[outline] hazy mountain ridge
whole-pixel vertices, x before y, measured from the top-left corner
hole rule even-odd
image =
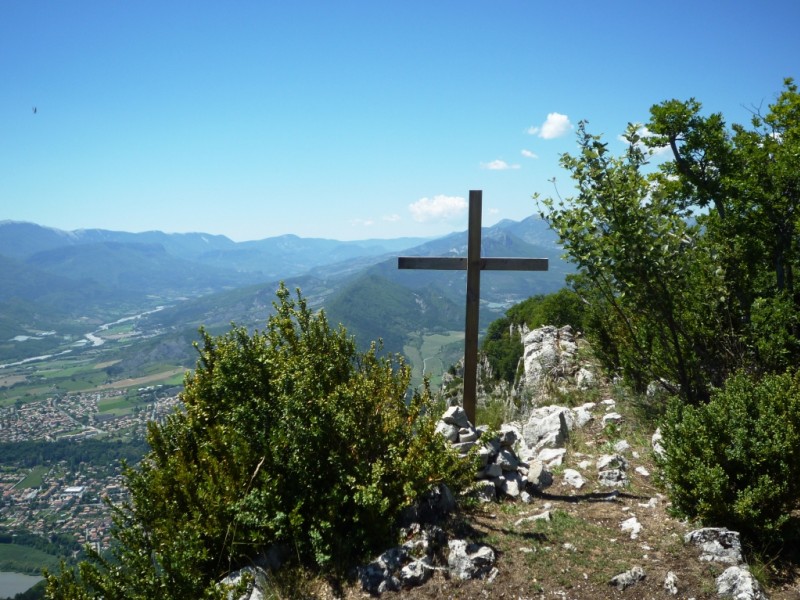
[[[413,332],[429,332],[463,328],[466,279],[465,271],[398,270],[398,251],[377,257],[362,257],[313,269],[304,276],[284,281],[290,289],[299,287],[311,306],[324,307],[332,324],[343,323],[363,347],[381,337],[387,351],[402,353],[405,339]],[[486,272],[482,274],[481,293],[482,307],[480,317],[482,327],[500,316],[507,307],[532,295],[550,293],[563,287],[565,276],[571,269],[560,257],[561,251],[552,232],[549,240],[542,235],[540,219],[520,225],[510,221],[483,230],[482,255],[496,257],[502,256],[548,258],[551,268],[546,272]],[[266,320],[278,284],[277,280],[266,284],[225,292],[189,301],[147,317],[160,327],[174,330],[188,322],[199,323],[221,332],[232,321],[247,327],[257,327]],[[404,256],[466,256],[467,232],[451,234],[403,251]],[[545,245],[532,245],[511,232],[515,229],[523,233],[527,228],[540,230],[527,238],[544,240]]]
[[[103,241],[42,251],[28,257],[25,263],[52,274],[68,273],[74,279],[93,282],[133,294],[144,294],[187,293],[204,290],[212,291],[227,286],[241,286],[252,282],[252,278],[232,270],[202,264],[170,254],[163,245],[154,243]]]
[[[397,267],[397,255],[436,256],[466,255],[467,231],[458,232],[433,240],[414,238],[347,242],[287,235],[239,244],[226,237],[201,234],[130,233],[88,229],[66,232],[33,224],[2,221],[0,231],[0,359],[24,358],[34,345],[24,346],[11,338],[38,330],[74,331],[77,324],[100,323],[153,308],[157,304],[167,305],[165,309],[141,318],[138,326],[156,337],[184,336],[201,325],[216,333],[227,330],[232,322],[249,328],[262,327],[271,310],[279,280],[292,289],[299,287],[311,307],[325,307],[332,325],[342,322],[363,345],[382,337],[389,351],[402,352],[404,337],[411,333],[462,328],[466,273],[455,271],[400,271]],[[506,306],[535,294],[552,292],[562,287],[569,268],[561,259],[557,239],[542,220],[532,217],[520,222],[504,221],[482,230],[484,255],[550,258],[549,273],[485,272],[482,276],[481,321],[484,325],[500,315]],[[54,339],[36,341],[36,352],[44,353]]]
[[[302,274],[315,267],[364,256],[377,256],[390,252],[412,247],[424,242],[427,238],[399,238],[392,240],[371,240],[343,241],[321,238],[304,238],[290,234],[236,243],[226,236],[201,233],[166,233],[159,231],[135,233],[96,229],[84,229],[65,231],[30,223],[0,220],[0,254],[22,260],[45,251],[105,243],[139,244],[160,245],[174,258],[238,272],[252,272],[255,276],[250,282]]]

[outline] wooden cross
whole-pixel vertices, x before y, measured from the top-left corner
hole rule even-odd
[[[467,270],[464,374],[464,391],[463,406],[471,423],[475,425],[476,409],[478,346],[480,281],[480,270],[548,271],[548,259],[520,258],[485,258],[480,256],[481,246],[481,238],[482,190],[470,190],[469,197],[468,251],[468,257],[398,257],[398,269]]]

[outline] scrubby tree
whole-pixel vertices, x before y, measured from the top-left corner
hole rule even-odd
[[[115,508],[115,544],[110,560],[95,553],[76,570],[49,576],[48,598],[225,598],[217,583],[225,574],[257,559],[271,548],[285,547],[300,565],[326,573],[340,573],[366,554],[392,542],[400,513],[434,485],[444,481],[457,489],[469,480],[470,466],[450,450],[436,432],[427,388],[407,399],[410,370],[400,359],[378,357],[374,347],[366,353],[357,352],[355,342],[342,327],[331,330],[323,312],[313,313],[298,292],[296,302],[282,284],[265,332],[249,333],[241,327],[215,338],[202,331],[197,368],[187,376],[182,398],[185,409],[168,417],[163,425],[150,423],[148,437],[152,449],[138,468],[125,470],[131,501]]]
[[[630,125],[626,135],[629,147],[621,157],[612,156],[602,138],[588,133],[585,122],[579,126],[579,155],[563,155],[561,164],[570,171],[578,189],[575,198],[542,200],[542,214],[559,235],[569,257],[579,268],[572,284],[590,308],[586,317],[587,331],[607,366],[620,371],[638,388],[655,380],[692,403],[702,402],[739,367],[759,372],[779,371],[793,364],[800,354],[800,298],[793,279],[800,257],[796,232],[800,194],[800,95],[792,80],[787,80],[783,91],[765,115],[755,113],[750,128],[736,124],[729,129],[721,115],[702,116],[700,102],[669,100],[653,107],[647,128],[653,135],[643,136],[641,127]],[[647,147],[669,147],[673,158],[656,169],[649,166]]]

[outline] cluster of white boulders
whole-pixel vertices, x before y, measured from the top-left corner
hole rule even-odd
[[[530,491],[541,491],[553,484],[552,468],[561,465],[566,451],[564,446],[571,430],[585,425],[594,419],[592,412],[598,405],[594,403],[587,403],[577,407],[547,406],[534,409],[524,424],[515,423],[503,424],[496,436],[487,439],[485,427],[474,428],[469,422],[463,408],[451,407],[445,412],[436,429],[464,456],[477,446],[480,465],[472,491],[481,501],[491,502],[505,496],[527,502],[531,500]],[[605,487],[621,487],[628,482],[628,461],[622,454],[628,447],[623,443],[616,453],[600,456],[596,462],[598,484]],[[563,475],[565,482],[578,490],[586,484],[584,476],[577,470],[565,469]],[[613,410],[614,400],[607,400],[602,403],[607,410],[601,418],[604,424],[619,422],[622,417]],[[588,460],[583,466],[589,468]]]
[[[388,550],[368,564],[358,569],[359,578],[363,589],[372,594],[380,594],[386,591],[397,591],[421,585],[431,577],[436,570],[443,571],[450,577],[462,580],[477,578],[485,578],[491,582],[499,571],[494,566],[496,558],[494,550],[489,546],[470,542],[462,539],[449,539],[444,531],[437,526],[413,524],[410,529],[416,533],[402,545]],[[440,558],[446,554],[446,562]]]
[[[736,600],[768,600],[759,583],[753,576],[743,558],[739,533],[725,528],[708,527],[689,532],[684,537],[684,543],[697,547],[700,551],[700,561],[713,562],[728,565],[724,572],[715,579],[717,595],[722,598],[732,598]],[[614,577],[609,583],[620,590],[624,590],[640,581],[646,577],[645,571],[638,565],[631,569]],[[680,591],[680,582],[676,574],[670,570],[664,579],[663,588],[668,595],[677,596]]]
[[[767,597],[759,583],[753,576],[744,560],[738,532],[722,528],[709,527],[693,531],[687,534],[684,539],[685,543],[694,545],[701,550],[700,560],[721,563],[728,566],[724,572],[716,578],[716,589],[719,596],[739,600],[766,600]]]
[[[604,427],[622,422],[613,399],[596,403],[586,403],[578,407],[540,406],[531,409],[525,421],[504,424],[491,437],[485,427],[473,427],[461,406],[449,407],[437,425],[437,429],[461,455],[466,456],[473,450],[480,460],[474,484],[468,492],[484,503],[506,498],[531,503],[533,494],[541,492],[554,483],[552,469],[562,465],[570,432],[595,420]],[[491,547],[461,539],[451,539],[436,523],[439,518],[455,508],[455,500],[446,486],[438,486],[408,515],[403,544],[388,550],[357,570],[362,588],[371,594],[408,589],[422,584],[438,571],[459,580],[482,578],[490,582],[498,575],[495,552]],[[546,399],[550,389],[586,389],[594,384],[594,374],[579,364],[576,339],[570,328],[545,327],[532,331],[524,331],[524,374],[514,389],[520,395],[525,388],[540,402]],[[687,533],[685,542],[701,548],[700,560],[718,562],[729,566],[716,580],[717,594],[739,600],[765,600],[765,595],[743,561],[737,533],[722,529],[707,528]],[[598,456],[574,455],[576,468],[564,468],[559,477],[564,484],[578,491],[585,486],[614,489],[628,485],[630,464],[626,457],[639,458],[627,442],[620,439],[609,453]],[[643,567],[634,566],[607,582],[619,590],[625,590],[646,578]],[[261,584],[266,583],[266,570],[248,569],[253,583],[241,600],[259,600],[263,597]],[[643,527],[634,515],[619,523],[621,531],[636,540]],[[664,592],[672,596],[679,595],[680,583],[674,572],[668,572],[663,583]],[[519,526],[528,521],[550,520],[550,511],[546,510],[540,514],[522,517],[514,525]],[[664,452],[659,431],[652,438],[653,452],[658,455]],[[660,500],[652,497],[641,509],[654,509]],[[224,581],[230,585],[239,581],[242,575],[238,571]],[[644,478],[650,475],[641,465],[634,470]]]

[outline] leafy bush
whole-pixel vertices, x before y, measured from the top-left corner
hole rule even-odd
[[[163,425],[151,424],[148,437],[152,449],[138,470],[127,469],[126,478],[133,502],[116,510],[116,559],[113,563],[96,556],[81,565],[79,577],[68,571],[50,579],[51,598],[83,597],[75,590],[91,590],[90,597],[163,598],[218,597],[214,582],[278,544],[290,550],[302,565],[327,572],[340,572],[359,558],[392,542],[400,513],[433,485],[444,481],[457,490],[469,481],[470,466],[453,452],[436,432],[427,388],[406,400],[410,370],[400,359],[378,358],[374,348],[361,355],[343,327],[331,330],[323,313],[313,314],[298,292],[296,303],[281,284],[275,311],[263,333],[236,328],[217,339],[203,332],[197,369],[186,378],[183,400],[185,411],[172,414]]]
[[[694,407],[675,399],[669,405],[663,430],[666,457],[662,462],[663,474],[675,512],[684,516],[698,519],[705,525],[724,526],[737,530],[752,541],[765,542],[780,539],[792,511],[800,506],[800,372],[765,376],[759,380],[741,372],[729,379],[724,388],[715,392],[709,403]]]
[[[510,308],[507,312],[507,316],[513,323],[518,324],[526,323],[531,330],[548,325],[559,327],[569,325],[578,330],[583,330],[583,321],[584,307],[580,297],[571,288],[563,288],[557,292],[545,295],[536,295]]]

